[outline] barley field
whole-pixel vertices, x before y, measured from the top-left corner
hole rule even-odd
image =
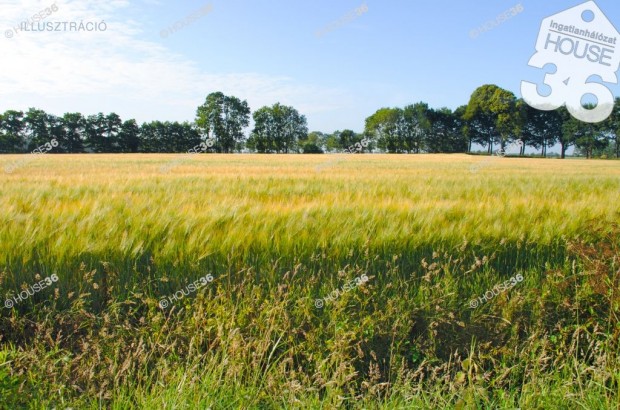
[[[188,409],[199,408],[496,409],[620,409],[620,161],[528,159],[458,155],[184,155],[161,154],[77,155],[0,156],[0,182],[0,409]]]

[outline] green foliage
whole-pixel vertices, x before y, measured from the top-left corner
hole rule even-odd
[[[243,131],[249,124],[250,114],[250,109],[246,101],[242,101],[236,97],[232,96],[227,96],[220,92],[216,92],[208,95],[204,104],[198,107],[196,117],[196,125],[203,131],[207,138],[213,138],[215,141],[215,148],[218,152],[229,153],[234,151],[238,145],[244,141],[245,137]]]
[[[584,123],[570,116],[563,124],[563,132],[568,135],[570,135],[577,149],[578,153],[581,152],[588,158],[592,158],[594,151],[606,148],[609,142],[605,134],[604,123],[592,124],[594,123]]]
[[[427,132],[427,136],[425,140],[426,151],[432,153],[455,153],[466,152],[468,148],[467,139],[463,131],[464,123],[459,112],[453,112],[447,108],[443,108],[438,110],[430,110],[428,113],[430,128]]]
[[[0,350],[0,408],[15,408],[23,406],[27,404],[27,400],[23,400],[24,396],[20,391],[19,380],[13,373],[11,370],[16,354],[8,350]]]
[[[467,141],[463,122],[461,118],[462,112],[452,112],[449,108],[431,109],[424,103],[417,103],[403,108],[382,108],[366,119],[365,134],[375,140],[378,148],[391,153],[419,153],[423,152],[434,153],[450,153],[465,152],[467,148]]]
[[[485,85],[478,88],[472,95],[462,118],[469,123],[469,130],[475,134],[475,138],[478,142],[482,142],[489,147],[489,153],[493,152],[493,144],[499,144],[503,150],[509,140],[520,135],[524,120],[520,106],[522,103],[517,100],[513,93],[503,89],[495,85]]]
[[[398,132],[398,127],[402,114],[402,110],[397,108],[382,108],[366,119],[365,126],[365,134],[376,140],[377,147],[391,153],[403,153],[406,148],[403,140],[404,136]]]
[[[611,142],[613,141],[613,150],[615,158],[620,158],[620,97],[615,99],[614,109],[610,117],[607,119],[602,127],[604,132]]]
[[[277,103],[270,107],[263,107],[253,114],[255,126],[247,143],[248,147],[260,153],[287,153],[297,151],[298,141],[307,139],[308,131],[306,118],[292,107],[283,105]]]
[[[61,132],[56,136],[59,143],[59,152],[68,152],[72,153],[79,152],[83,152],[84,148],[84,140],[81,138],[85,131],[86,125],[86,119],[79,113],[66,113],[62,118]]]
[[[115,113],[84,116],[78,113],[68,113],[61,117],[48,114],[39,109],[31,108],[26,113],[10,110],[0,115],[0,153],[26,153],[56,138],[58,145],[49,153],[81,153],[186,152],[207,137],[215,142],[210,152],[227,153],[249,151],[264,153],[300,153],[308,142],[315,145],[325,152],[342,152],[365,139],[370,143],[365,152],[410,153],[455,153],[472,152],[472,144],[482,144],[490,155],[495,144],[503,148],[518,139],[523,142],[520,155],[524,156],[526,147],[540,149],[542,156],[547,156],[547,148],[557,143],[561,145],[562,159],[572,145],[589,157],[603,154],[620,158],[618,139],[620,132],[620,98],[616,100],[614,110],[610,118],[593,128],[577,122],[564,107],[551,112],[534,110],[510,92],[495,85],[483,85],[473,93],[468,104],[453,111],[447,108],[431,109],[427,103],[420,102],[400,108],[381,108],[365,120],[363,133],[359,134],[350,129],[330,133],[316,132],[308,134],[306,118],[295,109],[278,103],[270,107],[264,107],[253,113],[256,125],[247,139],[245,134],[251,111],[246,101],[216,91],[208,95],[204,103],[197,108],[195,124],[154,121],[137,126],[135,120],[124,121]],[[607,143],[613,144],[613,151],[608,151]]]
[[[547,157],[547,148],[552,146],[561,141],[564,141],[564,147],[563,152],[565,153],[568,143],[563,138],[562,130],[564,120],[560,110],[547,111],[543,111],[535,109],[524,103],[522,106],[523,111],[523,115],[526,119],[521,136],[524,146],[528,145],[540,150],[543,157]]]
[[[0,153],[17,153],[22,151],[25,145],[23,114],[24,113],[20,111],[9,110],[0,116]]]
[[[322,149],[317,145],[313,143],[307,143],[303,145],[303,153],[306,154],[322,154],[324,153]]]
[[[126,145],[129,149],[139,149],[143,152],[183,152],[199,144],[201,140],[200,132],[189,123],[167,122],[154,121],[150,123],[145,123],[141,126],[138,136],[136,133],[135,124],[129,123],[124,124],[121,133]],[[138,137],[137,146],[135,140],[136,136]]]
[[[321,132],[317,131],[313,131],[308,134],[306,138],[301,138],[298,142],[299,146],[303,148],[306,145],[310,144],[317,147],[323,152],[326,147],[327,140],[329,136]]]

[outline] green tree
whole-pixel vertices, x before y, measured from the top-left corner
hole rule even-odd
[[[111,113],[104,117],[103,128],[102,152],[115,153],[122,152],[120,137],[121,130],[123,122],[121,118],[115,113]]]
[[[583,122],[573,117],[565,107],[560,109],[563,120],[562,133],[563,139],[575,147],[577,153],[581,153],[588,158],[592,158],[595,151],[606,148],[609,142],[605,134],[605,122],[595,123],[589,123]],[[588,104],[583,106],[587,109],[593,107]],[[563,149],[562,157],[564,158],[564,144]]]
[[[231,96],[227,96],[220,92],[216,92],[208,95],[204,104],[198,107],[195,122],[199,129],[203,131],[207,138],[213,138],[215,141],[214,147],[217,152],[221,152],[228,153],[232,151],[245,141],[245,136],[243,130],[249,125],[250,113],[250,109],[246,101],[242,101],[236,97]]]
[[[150,152],[174,152],[174,140],[170,122],[153,121],[145,127],[145,137],[149,139],[148,143]]]
[[[338,138],[338,136],[334,133],[326,135],[325,140],[325,150],[328,152],[332,152],[339,151],[341,148]]]
[[[307,145],[313,147],[308,149],[314,150],[315,145],[321,152],[324,152],[326,142],[328,135],[318,131],[314,131],[309,133],[305,139],[300,139],[298,143],[301,151],[305,153],[306,152],[305,148]]]
[[[144,123],[140,126],[139,141],[139,152],[151,153],[158,152],[156,137],[156,125],[154,121],[149,123]]]
[[[355,133],[354,130],[346,129],[342,131],[334,131],[333,135],[337,143],[337,147],[341,150],[346,152],[350,151],[351,147],[355,147],[356,144],[361,142],[365,137],[361,134]],[[356,148],[354,148],[354,152],[358,152]]]
[[[504,149],[508,141],[520,134],[523,123],[522,111],[516,98],[512,92],[503,89],[495,85],[485,85],[480,87],[472,94],[463,118],[468,122],[468,133],[474,133],[476,139],[488,147],[488,154],[493,153],[493,144],[497,143]]]
[[[547,148],[553,146],[562,139],[563,119],[560,110],[547,111],[539,110],[526,104],[523,107],[525,119],[523,127],[522,139],[524,143],[522,148],[523,150],[526,144],[541,150],[541,156],[547,157]]]
[[[86,116],[85,131],[85,149],[89,152],[97,153],[106,152],[107,145],[104,140],[105,136],[105,117],[102,112],[98,114]]]
[[[455,114],[448,108],[443,108],[439,109],[431,109],[428,114],[429,122],[431,125],[425,144],[428,152],[435,153],[452,153],[465,152],[467,149],[467,139],[463,132],[463,122],[461,119],[461,113]]]
[[[406,106],[400,111],[399,115],[397,131],[401,138],[404,150],[408,153],[419,153],[423,150],[428,150],[426,143],[431,136],[431,131],[432,125],[429,116],[431,112],[427,103],[420,102],[415,104]]]
[[[140,128],[137,123],[135,119],[124,121],[121,127],[119,135],[119,140],[120,148],[122,152],[128,152],[135,153],[139,151],[140,139]]]
[[[620,158],[620,97],[615,99],[614,109],[610,117],[605,121],[604,126],[607,132],[609,140],[613,142],[613,146],[614,152],[616,158]]]
[[[28,147],[28,151],[34,150],[38,147],[50,142],[53,138],[52,133],[52,123],[56,120],[50,115],[41,109],[30,108],[24,116],[24,121],[26,134],[26,139]]]
[[[79,153],[84,151],[84,146],[86,119],[79,113],[65,113],[60,119],[61,131],[59,139],[58,137],[59,146],[58,148],[60,152]]]
[[[378,148],[391,153],[401,153],[406,151],[406,145],[401,135],[399,135],[399,123],[402,117],[402,110],[395,108],[381,108],[365,120],[365,135],[375,140]]]
[[[16,153],[23,152],[25,148],[25,134],[24,136],[25,125],[22,111],[8,110],[0,115],[0,153]]]
[[[341,149],[346,150],[351,146],[358,142],[358,137],[354,130],[346,129],[342,131],[337,131],[334,133],[337,137]]]
[[[467,115],[466,111],[462,117],[465,125],[463,131],[468,141],[468,152],[471,152],[473,143],[478,144],[486,147],[489,154],[492,152],[492,146],[495,134],[495,128],[494,123],[491,117],[480,112],[473,115]]]
[[[564,130],[572,135],[574,139],[576,149],[585,155],[589,159],[593,157],[594,151],[604,149],[609,143],[605,135],[602,123],[586,123],[572,117],[564,123]]]
[[[309,142],[303,145],[303,151],[301,151],[305,154],[323,154],[324,152],[317,144]]]
[[[307,139],[308,130],[305,116],[299,114],[297,110],[292,107],[286,106],[277,103],[270,107],[263,107],[256,111],[253,115],[255,126],[247,143],[249,148],[262,153],[287,153],[292,152],[298,149],[298,141]]]
[[[571,147],[575,145],[575,139],[576,139],[574,131],[575,126],[573,122],[579,120],[574,119],[566,108],[567,107],[560,107],[557,111],[562,119],[562,127],[560,137],[558,140],[561,149],[561,158],[565,159],[567,150]]]

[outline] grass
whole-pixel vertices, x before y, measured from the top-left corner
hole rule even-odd
[[[620,408],[619,310],[618,263],[620,163],[610,161],[485,158],[463,155],[332,155],[328,156],[270,155],[196,155],[163,173],[159,169],[180,158],[175,155],[45,155],[0,178],[0,303],[54,273],[60,281],[0,314],[0,408],[339,408]],[[472,310],[468,303],[517,274],[525,280]],[[162,309],[158,303],[209,273],[214,281]],[[342,293],[319,310],[314,303],[337,290]],[[368,283],[342,291],[344,285],[366,274]],[[0,156],[0,170],[22,157]]]

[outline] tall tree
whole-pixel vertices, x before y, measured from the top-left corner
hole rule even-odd
[[[308,134],[307,123],[305,116],[299,114],[297,110],[292,107],[286,106],[277,103],[270,107],[263,107],[253,114],[255,126],[248,141],[248,147],[259,152],[266,153],[276,152],[277,153],[288,153],[297,150],[298,141],[306,139]]]
[[[150,144],[152,151],[150,152],[174,152],[174,142],[171,130],[171,124],[169,121],[163,122],[159,121],[155,121],[150,123],[148,128],[147,128],[145,136],[150,138]]]
[[[134,153],[138,152],[140,143],[140,129],[135,119],[131,119],[123,122],[120,131],[118,138],[121,152],[129,152]]]
[[[563,119],[559,110],[547,111],[541,111],[526,104],[523,105],[524,115],[526,119],[523,126],[522,139],[524,143],[521,149],[525,149],[525,145],[529,145],[537,149],[541,149],[541,156],[547,157],[547,148],[553,146],[562,139],[562,135]]]
[[[575,143],[575,147],[586,156],[587,159],[592,158],[595,150],[599,150],[605,148],[609,142],[605,136],[602,126],[603,123],[589,123],[583,122],[571,116],[569,120],[564,123],[564,131],[572,135]]]
[[[464,115],[464,119],[468,121],[469,131],[477,134],[477,138],[486,137],[485,145],[488,147],[488,154],[493,153],[493,144],[498,143],[503,149],[511,138],[515,138],[520,133],[523,122],[521,115],[521,110],[514,94],[495,85],[485,85],[478,88],[472,95]]]
[[[462,116],[464,123],[464,133],[468,139],[468,152],[471,152],[473,143],[478,144],[486,147],[489,154],[492,152],[492,146],[495,136],[495,127],[494,122],[491,116],[478,111],[472,114],[468,114],[466,110]]]
[[[402,110],[395,108],[381,108],[365,120],[365,134],[375,140],[377,147],[391,153],[400,153],[405,152],[406,148],[404,141],[399,133],[399,123],[402,117]]]
[[[431,126],[426,143],[427,151],[433,153],[450,153],[465,152],[467,149],[467,140],[462,130],[463,126],[459,115],[455,115],[449,108],[442,108],[436,110],[432,108],[429,112],[429,117]]]
[[[103,133],[103,148],[104,146],[103,152],[121,152],[121,144],[119,138],[123,122],[119,115],[115,113],[109,113],[105,118],[103,124],[104,124]]]
[[[58,149],[60,152],[79,153],[84,152],[84,143],[85,137],[86,119],[79,113],[65,113],[60,119],[61,130],[60,134],[60,138],[58,138],[59,145]]]
[[[24,116],[24,121],[26,133],[26,140],[29,151],[50,142],[53,138],[52,133],[52,125],[55,120],[54,117],[39,109],[30,108]]]
[[[605,121],[604,126],[607,132],[608,137],[613,143],[613,147],[616,158],[620,158],[620,97],[615,99],[614,109],[610,117]]]
[[[318,131],[314,131],[309,133],[305,139],[300,139],[298,143],[299,143],[299,150],[303,152],[313,153],[317,153],[322,152],[326,149],[327,135]],[[306,146],[308,146],[308,150],[306,150]]]
[[[346,129],[342,131],[335,131],[333,134],[338,144],[338,148],[346,152],[352,147],[356,144],[361,142],[363,138],[363,135],[355,133],[354,130]]]
[[[587,123],[577,119],[569,113],[568,109],[565,108],[560,110],[563,120],[563,125],[562,129],[564,138],[565,138],[575,145],[576,151],[583,153],[588,158],[592,158],[594,151],[605,148],[609,142],[605,134],[605,122],[593,123]],[[583,108],[591,109],[593,105],[585,104]]]
[[[207,138],[214,138],[215,142],[214,147],[217,151],[226,153],[231,152],[240,144],[244,143],[245,137],[243,130],[249,125],[250,113],[250,109],[246,101],[242,101],[236,97],[232,96],[227,96],[220,92],[216,92],[208,95],[204,104],[198,107],[196,117],[196,125],[206,134]]]
[[[108,144],[104,141],[106,124],[105,123],[105,117],[102,112],[98,114],[86,116],[85,129],[85,148],[87,152],[98,153],[107,152]]]
[[[561,150],[561,158],[565,159],[567,150],[571,147],[575,145],[576,138],[576,134],[575,132],[579,125],[578,123],[579,121],[574,118],[565,107],[560,107],[557,111],[562,119],[562,128],[560,136],[558,140]]]
[[[334,133],[332,133],[325,136],[325,150],[328,152],[335,152],[340,150],[341,149],[340,144],[338,140],[338,136]]]
[[[403,149],[408,153],[419,153],[423,150],[426,150],[425,143],[431,135],[431,121],[429,117],[431,112],[427,103],[420,102],[415,104],[405,106],[399,114],[398,127],[398,132],[402,137]]]
[[[461,106],[457,107],[453,113],[455,125],[458,131],[454,131],[460,136],[463,151],[459,152],[471,152],[471,140],[469,135],[467,131],[467,123],[463,118],[467,108],[466,104]]]
[[[8,110],[0,115],[0,153],[16,153],[23,152],[25,148],[25,138],[24,134],[25,124],[23,118],[24,113],[22,111]]]
[[[157,148],[156,133],[155,131],[156,127],[153,121],[150,123],[144,123],[140,126],[139,139],[139,152],[151,153],[158,152]]]

